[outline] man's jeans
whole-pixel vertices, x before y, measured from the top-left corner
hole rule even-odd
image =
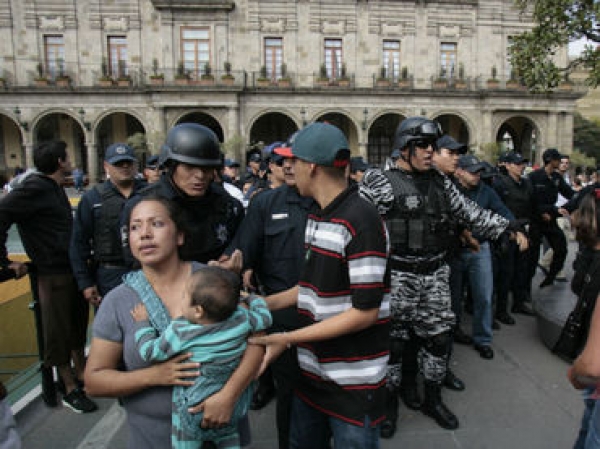
[[[583,390],[585,408],[578,437],[578,438],[573,449],[596,449],[600,448],[600,400],[592,399],[588,396],[595,392],[595,388]]]
[[[473,299],[473,317],[472,321],[473,331],[473,340],[475,345],[490,345],[492,341],[492,307],[493,285],[493,272],[491,254],[489,242],[482,242],[478,252],[473,252],[468,249],[463,249],[453,264],[452,269],[454,270],[451,277],[451,289],[453,298],[463,298],[465,280],[468,279]]]
[[[333,449],[379,449],[379,426],[370,426],[369,418],[365,416],[364,425],[359,427],[328,415],[314,408],[295,396],[293,399],[290,432],[290,449],[331,449],[330,440],[333,436]]]

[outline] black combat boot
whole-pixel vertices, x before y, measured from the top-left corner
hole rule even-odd
[[[422,405],[422,400],[416,383],[412,384],[401,384],[399,394],[403,402],[409,409],[416,410],[420,410]]]
[[[421,409],[424,414],[433,418],[439,426],[446,429],[453,430],[458,428],[459,424],[457,417],[443,404],[441,397],[441,385],[435,382],[425,381],[424,386],[424,401]]]
[[[398,416],[398,408],[399,404],[397,391],[394,389],[386,389],[386,419],[382,423],[380,427],[380,434],[381,438],[387,439],[392,438],[396,431],[396,428]]]

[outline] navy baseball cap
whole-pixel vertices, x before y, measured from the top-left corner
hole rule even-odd
[[[515,152],[511,152],[504,155],[503,160],[503,162],[507,163],[518,164],[523,164],[528,162],[528,159],[524,158],[520,153]]]
[[[482,171],[486,169],[486,165],[473,155],[469,154],[465,154],[460,157],[458,161],[458,167],[462,169],[471,173],[476,173]]]
[[[104,156],[104,160],[111,165],[115,164],[122,161],[130,161],[134,162],[137,161],[133,148],[126,144],[122,143],[116,143],[111,145],[107,148]]]
[[[158,167],[159,157],[158,155],[151,155],[146,161],[146,165],[144,165],[148,168],[154,169]]]
[[[436,145],[438,149],[445,148],[453,152],[460,154],[465,154],[467,151],[467,145],[458,142],[449,135],[444,135],[436,140]]]
[[[359,157],[352,157],[350,161],[351,169],[351,173],[355,173],[358,171],[362,171],[362,172],[366,171],[369,167],[369,165],[362,157],[358,156]]]
[[[232,168],[236,167],[240,167],[240,164],[236,161],[232,159],[226,158],[224,162],[224,166]]]
[[[262,161],[262,157],[260,153],[256,153],[256,152],[249,155],[248,160],[250,162],[260,162]]]
[[[308,162],[314,163],[318,165],[327,166],[344,167],[348,165],[350,158],[350,151],[348,142],[345,136],[341,130],[335,126],[327,123],[319,122],[315,122],[310,124],[298,132],[293,141],[292,148],[292,152],[293,156]]]

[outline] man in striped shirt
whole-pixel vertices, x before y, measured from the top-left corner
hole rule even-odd
[[[328,449],[331,435],[337,447],[372,449],[378,448],[379,425],[384,418],[386,365],[388,360],[389,316],[389,273],[387,269],[388,239],[384,224],[373,206],[359,196],[356,187],[348,187],[345,170],[350,158],[350,150],[344,134],[332,124],[313,123],[299,132],[293,141],[291,152],[295,159],[296,184],[300,194],[314,198],[321,210],[309,215],[305,236],[305,263],[298,287],[267,297],[271,310],[296,304],[302,328],[291,332],[253,338],[249,342],[267,345],[267,353],[264,364],[268,363],[289,345],[297,345],[301,376],[293,403],[290,434],[290,449]]]

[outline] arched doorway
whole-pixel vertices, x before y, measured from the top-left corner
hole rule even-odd
[[[206,113],[197,111],[186,114],[179,119],[177,123],[195,123],[200,124],[209,128],[215,133],[220,142],[224,142],[224,133],[223,129],[218,121],[212,116]]]
[[[392,151],[394,135],[399,123],[406,118],[398,113],[387,113],[378,117],[373,123],[368,131],[367,159],[370,164],[382,166],[390,155]]]
[[[443,114],[435,118],[435,119],[441,126],[444,133],[449,135],[459,142],[468,146],[470,145],[470,136],[467,124],[460,116],[452,114]]]
[[[348,141],[352,154],[357,155],[359,154],[358,131],[353,121],[345,114],[337,112],[329,112],[318,116],[316,121],[329,123],[339,128],[345,135]]]
[[[515,116],[503,122],[500,126],[496,134],[496,141],[503,151],[515,151],[519,152],[535,164],[539,156],[536,152],[537,150],[536,145],[539,134],[534,123],[529,118],[521,116]]]
[[[252,125],[249,135],[248,147],[262,148],[265,146],[277,141],[286,141],[292,134],[298,130],[296,123],[288,115],[278,112],[269,112],[259,117]]]
[[[23,146],[21,130],[17,124],[9,116],[0,116],[0,179],[3,185],[10,177],[14,175],[16,169],[23,169],[26,165],[26,159],[25,150]]]
[[[78,167],[88,172],[88,155],[86,150],[84,132],[79,122],[69,115],[65,113],[57,112],[51,112],[38,120],[33,133],[33,140],[34,145],[38,143],[53,140],[63,140],[67,145],[67,150],[70,156],[73,168]]]
[[[146,144],[146,131],[142,123],[133,115],[123,112],[114,112],[102,118],[96,130],[96,139],[98,151],[98,171],[97,176],[99,180],[103,175],[102,171],[104,154],[107,147],[111,144],[121,142],[126,143],[132,146],[136,152],[136,155],[141,166],[144,162],[148,152]]]

